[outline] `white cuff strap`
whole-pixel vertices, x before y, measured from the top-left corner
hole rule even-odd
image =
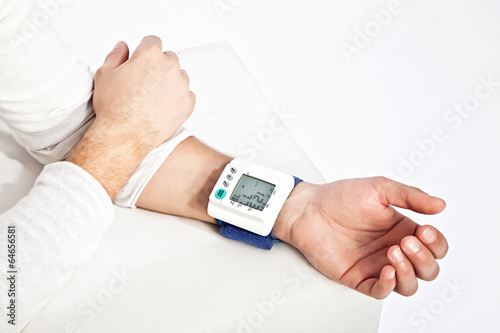
[[[177,133],[164,143],[149,153],[144,159],[138,168],[118,194],[114,201],[115,204],[123,207],[134,207],[138,199],[145,187],[162,164],[180,142],[193,135],[191,132],[183,128],[181,128]]]

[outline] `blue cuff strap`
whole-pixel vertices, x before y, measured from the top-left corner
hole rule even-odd
[[[268,236],[263,236],[259,235],[217,219],[215,219],[217,224],[220,226],[220,234],[225,237],[234,240],[241,241],[262,249],[271,250],[271,249],[275,243],[281,243],[282,241],[278,239],[271,232]],[[303,180],[294,176],[295,183],[294,187]]]

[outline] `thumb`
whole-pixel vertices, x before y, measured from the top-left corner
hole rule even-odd
[[[446,206],[445,200],[431,196],[417,188],[405,185],[395,181],[387,179],[379,188],[379,192],[382,198],[386,198],[386,203],[400,208],[409,209],[418,213],[427,214],[436,214],[442,212]]]
[[[108,54],[101,68],[102,71],[109,71],[115,69],[124,63],[128,59],[129,55],[129,50],[127,45],[124,41],[119,41],[114,47],[112,51]]]

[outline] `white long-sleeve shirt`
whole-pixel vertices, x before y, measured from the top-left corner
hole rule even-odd
[[[19,332],[29,321],[50,299],[51,294],[68,280],[76,268],[88,262],[95,252],[105,231],[113,221],[114,215],[112,204],[104,188],[90,175],[78,166],[68,162],[58,162],[45,167],[28,196],[23,199],[12,209],[0,216],[0,332]],[[8,226],[15,226],[15,263],[10,267],[8,252]],[[8,323],[10,310],[7,309],[11,299],[15,299],[15,326]],[[8,271],[15,271],[15,297],[10,291],[11,287],[7,277],[12,276]]]
[[[113,221],[112,203],[102,186],[91,176],[82,169],[71,163],[59,162],[45,167],[30,193],[12,209],[0,216],[0,332],[19,332],[26,324],[49,300],[52,293],[66,282],[77,267],[90,260],[96,249],[104,232]],[[76,51],[62,40],[49,24],[40,25],[36,18],[44,13],[30,0],[0,0],[0,118],[8,125],[18,142],[42,163],[50,163],[63,159],[81,138],[95,117],[91,102],[93,79],[88,67],[78,60]],[[13,240],[13,228],[7,228],[15,225],[15,256],[10,258],[8,236]],[[8,324],[10,309],[11,300],[15,300],[15,326]],[[15,288],[11,288],[8,278],[15,274]],[[9,260],[15,259],[12,269]],[[13,270],[18,273],[6,273]]]
[[[46,14],[30,0],[0,0],[0,116],[11,129],[16,140],[32,155],[42,163],[47,164],[64,159],[88,129],[95,116],[92,106],[93,78],[88,66],[80,61],[74,48],[66,44],[50,25],[38,23]]]

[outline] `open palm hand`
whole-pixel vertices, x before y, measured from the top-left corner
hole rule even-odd
[[[393,290],[405,296],[413,295],[418,287],[417,278],[428,281],[432,280],[438,275],[439,267],[436,260],[444,257],[448,249],[447,241],[438,230],[430,226],[421,226],[397,211],[392,206],[408,209],[425,214],[435,214],[443,211],[446,205],[442,199],[430,196],[418,189],[381,177],[344,180],[323,185],[300,183],[292,193],[277,221],[283,220],[283,239],[300,250],[314,267],[330,278],[364,294],[379,299],[387,297]]]

